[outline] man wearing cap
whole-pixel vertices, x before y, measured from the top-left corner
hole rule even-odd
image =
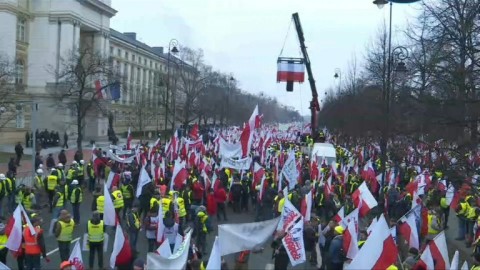
[[[66,180],[65,177],[64,167],[63,163],[58,163],[56,168],[58,173],[59,183],[60,181],[64,181]]]
[[[128,211],[132,206],[134,195],[134,190],[132,185],[131,184],[131,172],[125,172],[124,176],[125,178],[120,188],[121,190],[124,202],[123,217],[124,220]]]
[[[194,233],[196,236],[196,241],[197,245],[200,249],[200,250],[204,255],[206,252],[206,237],[208,233],[212,231],[211,224],[208,216],[206,212],[206,207],[202,205],[197,208],[197,212],[195,221],[194,222]]]
[[[113,201],[115,210],[117,214],[117,216],[120,216],[120,211],[123,209],[124,205],[124,200],[122,194],[123,193],[119,190],[118,190],[117,186],[113,186],[112,191],[112,195],[114,199]]]
[[[80,188],[79,183],[77,180],[73,180],[71,184],[72,186],[72,191],[70,197],[70,201],[72,205],[73,213],[73,218],[77,226],[80,222],[80,204],[82,203],[83,199],[83,191],[81,187]]]
[[[95,258],[95,252],[97,252],[97,257],[98,265],[99,269],[103,269],[103,256],[104,236],[105,228],[103,220],[101,220],[99,214],[96,210],[93,214],[92,219],[88,221],[87,227],[89,250],[89,269],[93,269],[94,262]]]
[[[328,265],[327,269],[332,270],[339,270],[343,269],[344,259],[345,261],[345,255],[343,251],[343,238],[344,228],[341,226],[336,226],[334,229],[334,235],[335,235],[330,244],[328,251],[328,255],[327,257],[328,261]]]
[[[70,245],[73,238],[73,234],[75,222],[71,218],[71,216],[67,210],[62,210],[60,213],[60,217],[58,222],[56,223],[54,231],[55,237],[57,238],[59,249],[60,257],[63,262],[69,259],[70,251]]]
[[[34,228],[35,232],[34,236],[27,225],[23,231],[23,236],[25,243],[25,260],[27,269],[41,269],[40,257],[43,256],[48,263],[49,261],[46,254],[45,242],[43,233],[43,229],[40,228],[40,226],[43,221],[40,217],[36,216],[31,221]]]
[[[85,174],[85,168],[84,164],[85,164],[84,160],[80,160],[77,169],[77,180],[79,181],[79,185],[83,187],[84,186]]]

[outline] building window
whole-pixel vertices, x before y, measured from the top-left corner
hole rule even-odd
[[[27,42],[26,41],[26,22],[24,19],[18,18],[17,21],[17,41]]]
[[[129,56],[128,52],[125,52],[125,59],[128,60],[128,56]]]
[[[154,67],[153,66],[153,64],[151,60],[150,61],[150,68]]]
[[[24,121],[25,123],[23,108],[23,103],[22,105],[21,103],[16,105],[16,128],[24,128],[25,124]]]
[[[117,56],[120,57],[121,57],[121,50],[119,49],[117,49]]]
[[[135,61],[135,55],[132,55],[132,61]]]
[[[144,64],[146,67],[147,63],[147,60],[145,58],[144,60]]]
[[[143,63],[142,62],[142,58],[140,56],[138,59],[139,64]]]
[[[110,47],[110,55],[113,56],[114,54],[114,49],[111,45]]]
[[[23,60],[19,59],[16,62],[15,79],[15,83],[18,85],[22,85],[24,82],[25,68]]]

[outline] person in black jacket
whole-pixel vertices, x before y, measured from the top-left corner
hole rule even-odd
[[[16,165],[19,166],[20,166],[20,161],[24,153],[23,150],[24,150],[20,142],[18,142],[15,147],[16,159]]]
[[[272,259],[274,259],[274,269],[277,270],[286,270],[290,261],[286,250],[282,242],[282,238],[287,234],[285,232],[279,231],[276,235],[271,245],[271,247],[273,250]]]
[[[48,170],[50,170],[55,167],[55,161],[52,153],[48,154],[48,156],[46,160],[46,165]]]
[[[60,164],[61,163],[65,165],[67,164],[67,160],[66,156],[65,151],[66,150],[62,149],[59,154],[58,156],[58,160]]]

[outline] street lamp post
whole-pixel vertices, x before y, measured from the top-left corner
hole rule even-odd
[[[178,48],[177,50],[178,42],[176,39],[171,39],[169,43],[167,61],[167,77],[166,88],[165,109],[165,131],[167,130],[168,124],[168,120],[169,100],[170,80],[170,58],[171,52],[175,54],[179,52]],[[174,126],[175,120],[176,115],[173,115],[172,126]],[[176,96],[172,94],[172,99]],[[175,101],[176,100],[172,100],[173,105]]]
[[[403,47],[397,47],[392,51],[392,27],[393,3],[406,4],[421,1],[419,0],[376,0],[372,2],[380,9],[383,8],[386,4],[390,4],[389,11],[389,31],[387,69],[387,75],[385,87],[382,97],[385,103],[385,122],[382,131],[382,135],[380,143],[381,153],[381,170],[382,174],[381,183],[382,188],[380,192],[383,192],[383,187],[385,182],[386,172],[387,149],[390,127],[390,94],[392,86],[392,67],[394,59],[394,56],[400,61],[395,71],[404,72],[406,71],[406,66],[403,61],[408,57],[408,50]]]
[[[226,120],[225,122],[227,127],[230,121],[230,116],[229,112],[230,106],[231,93],[233,85],[234,85],[235,79],[233,76],[230,76],[228,83],[228,90],[226,104],[226,108],[225,112]]]
[[[340,68],[336,68],[335,70],[334,77],[335,79],[339,79],[338,89],[338,93],[340,93],[341,89],[342,77],[341,69]]]

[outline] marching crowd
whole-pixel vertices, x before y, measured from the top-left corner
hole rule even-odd
[[[47,168],[39,166],[32,186],[16,185],[14,172],[0,175],[0,216],[6,217],[15,212],[17,204],[22,205],[37,233],[33,235],[27,226],[23,229],[22,247],[14,253],[19,269],[41,269],[41,257],[49,260],[46,255],[43,222],[56,219],[53,231],[57,241],[63,270],[73,266],[69,259],[74,231],[80,230],[88,234],[89,252],[88,267],[93,270],[96,256],[98,269],[103,269],[104,233],[109,230],[104,221],[106,194],[113,203],[117,219],[126,233],[132,255],[116,261],[117,269],[144,269],[144,259],[136,251],[142,238],[139,234],[145,234],[149,252],[155,252],[160,246],[157,235],[158,224],[163,224],[163,239],[168,239],[173,252],[177,235],[184,235],[193,228],[193,235],[186,269],[205,269],[207,262],[207,235],[214,231],[211,218],[228,220],[226,207],[232,207],[234,213],[254,210],[254,221],[262,221],[281,216],[286,200],[305,216],[305,204],[309,195],[312,201],[310,218],[304,224],[303,239],[308,262],[316,269],[342,269],[354,259],[346,245],[347,217],[361,206],[355,193],[362,186],[366,186],[375,199],[376,206],[358,215],[357,255],[367,240],[378,217],[384,216],[388,222],[399,254],[386,269],[428,269],[420,256],[431,242],[447,228],[449,218],[458,219],[458,241],[464,241],[472,250],[474,265],[471,269],[480,269],[480,214],[476,187],[480,156],[478,152],[472,152],[465,167],[466,179],[449,179],[451,168],[458,166],[452,153],[436,145],[416,144],[404,145],[403,157],[389,153],[385,170],[381,168],[381,150],[374,144],[353,144],[353,140],[322,133],[318,137],[336,145],[337,160],[331,164],[302,152],[300,140],[267,140],[258,135],[260,143],[253,143],[249,154],[252,158],[251,170],[240,170],[220,166],[222,156],[216,144],[217,139],[225,135],[218,132],[190,148],[184,146],[172,147],[175,137],[170,142],[138,145],[132,158],[115,156],[101,149],[94,149],[92,158],[86,162],[82,159],[73,161],[67,166],[61,162]],[[271,244],[275,269],[286,269],[290,261],[282,239],[286,232],[277,231]],[[8,250],[6,244],[11,233],[12,223],[4,218],[0,224],[0,261],[5,264]],[[282,167],[293,153],[299,177],[292,186],[282,174]],[[406,217],[416,212],[415,220],[418,243],[414,244],[402,228]],[[80,207],[87,195],[92,196],[91,215],[80,214]],[[90,217],[86,228],[78,227],[81,218]],[[179,173],[177,160],[186,161]],[[42,208],[48,208],[50,217],[41,214]],[[144,173],[148,173],[149,183],[143,183]],[[451,208],[456,217],[449,217]],[[224,261],[222,268],[228,267]],[[456,196],[451,192],[454,187]]]

